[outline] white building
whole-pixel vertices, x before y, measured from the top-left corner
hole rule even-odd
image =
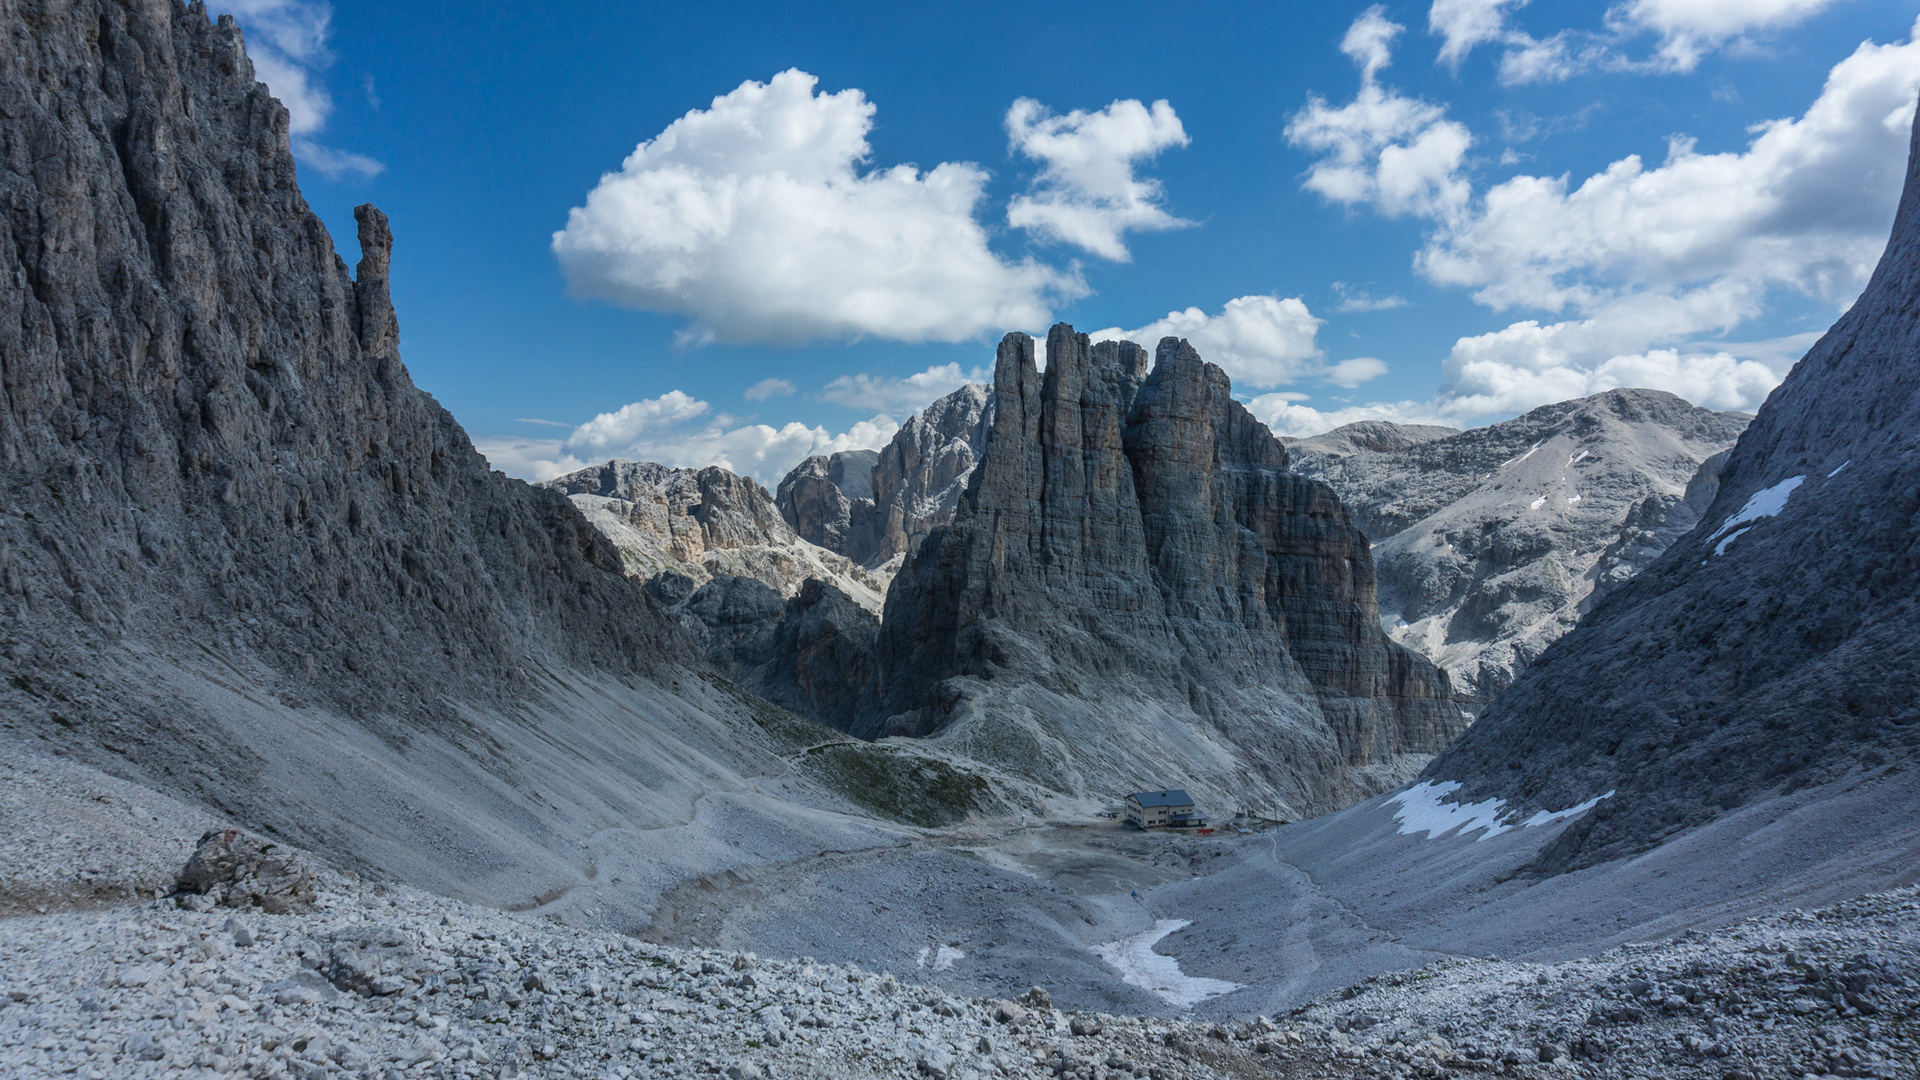
[[[1198,813],[1191,797],[1183,790],[1132,793],[1126,797],[1126,820],[1141,828],[1202,826],[1206,824],[1206,818]]]

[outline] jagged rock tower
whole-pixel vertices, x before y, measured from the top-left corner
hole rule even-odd
[[[1231,396],[1227,376],[1179,339],[1163,340],[1150,370],[1146,351],[1125,341],[1099,344],[1061,324],[1049,333],[1045,375],[1038,370],[1032,338],[1012,333],[998,347],[991,433],[952,525],[934,531],[908,561],[889,595],[880,641],[882,675],[862,733],[930,735],[1060,790],[1098,793],[1179,782],[1203,790],[1219,810],[1248,807],[1295,815],[1331,809],[1382,788],[1451,740],[1465,725],[1444,676],[1427,661],[1388,641],[1378,625],[1369,545],[1328,487],[1288,472],[1285,448]]]

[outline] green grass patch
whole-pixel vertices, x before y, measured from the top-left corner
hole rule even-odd
[[[916,826],[936,828],[961,822],[972,812],[990,810],[998,802],[984,777],[938,759],[909,754],[884,744],[844,743],[816,748],[801,759],[800,766],[808,775],[877,815]]]

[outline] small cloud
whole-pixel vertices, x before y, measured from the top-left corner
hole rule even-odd
[[[337,179],[349,175],[365,178],[376,176],[385,171],[385,164],[364,155],[332,149],[309,139],[299,138],[293,140],[293,147],[299,161],[314,168],[329,179]]]
[[[790,396],[796,392],[795,384],[785,379],[772,377],[762,380],[747,388],[742,395],[748,401],[761,402],[774,398]]]
[[[1366,291],[1336,280],[1331,286],[1340,299],[1336,306],[1336,310],[1343,313],[1364,312],[1395,309],[1406,306],[1408,302],[1404,298],[1394,295],[1375,297]]]
[[[374,76],[370,73],[363,75],[363,88],[366,99],[370,108],[375,111],[379,111],[382,105],[382,100],[377,92]]]
[[[571,428],[575,426],[573,425],[561,422],[537,418],[516,418],[514,422],[565,428]]]
[[[1169,102],[1159,99],[1150,108],[1137,100],[1116,100],[1099,112],[1076,111],[1057,117],[1036,100],[1021,98],[1011,106],[1004,121],[1014,150],[1043,164],[1030,195],[1018,195],[1009,205],[1008,222],[1042,239],[1069,243],[1112,261],[1127,262],[1131,257],[1122,239],[1125,232],[1176,229],[1193,224],[1169,214],[1161,207],[1162,190],[1159,182],[1135,177],[1136,163],[1153,158],[1166,148],[1187,146],[1190,141]]]
[[[1329,368],[1322,377],[1327,381],[1348,388],[1354,388],[1362,383],[1386,374],[1389,366],[1381,359],[1370,357],[1358,357],[1338,362]]]
[[[1522,162],[1523,157],[1510,147],[1504,149],[1499,159],[1499,164],[1504,167],[1517,165]]]
[[[764,424],[743,424],[727,413],[714,414],[709,404],[677,390],[596,416],[561,438],[476,437],[475,446],[494,467],[510,475],[537,482],[614,458],[660,462],[669,466],[697,468],[715,464],[772,486],[805,457],[851,449],[876,449],[886,445],[899,427],[891,418],[880,414],[838,433],[796,422],[777,428]]]
[[[1228,301],[1218,315],[1209,315],[1197,306],[1168,313],[1165,317],[1137,330],[1110,328],[1091,333],[1092,340],[1129,340],[1151,351],[1163,337],[1186,338],[1204,359],[1218,365],[1239,385],[1262,388],[1279,385],[1312,372],[1312,362],[1321,355],[1315,339],[1323,320],[1313,316],[1301,299],[1252,294]]]

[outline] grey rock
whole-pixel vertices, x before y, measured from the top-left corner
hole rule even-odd
[[[968,480],[982,453],[992,416],[993,396],[989,387],[969,384],[937,400],[906,422],[882,451],[853,451],[809,458],[794,469],[780,484],[777,500],[782,515],[799,535],[888,577],[897,560],[914,550],[933,529],[951,522]]]
[[[1060,791],[1107,793],[1185,784],[1223,811],[1251,805],[1283,817],[1343,805],[1401,779],[1465,725],[1444,676],[1423,659],[1388,641],[1378,624],[1369,547],[1329,487],[1288,472],[1286,449],[1232,397],[1226,375],[1176,339],[1163,341],[1151,370],[1144,350],[1127,343],[1092,343],[1062,324],[1050,333],[1044,378],[1025,334],[1008,335],[997,352],[992,431],[951,526],[934,530],[894,579],[881,629],[879,686],[857,734],[939,735],[946,745]]]
[[[1544,870],[1578,867],[1644,850],[1769,792],[1788,790],[1862,771],[1909,768],[1920,754],[1920,622],[1920,365],[1920,154],[1911,161],[1889,245],[1863,294],[1773,392],[1723,464],[1716,495],[1697,526],[1643,571],[1608,593],[1571,633],[1552,646],[1425,775],[1463,783],[1462,797],[1504,796],[1520,807],[1572,804],[1613,790],[1616,794],[1565,830],[1538,861]]]
[[[0,224],[0,355],[7,357],[0,435],[0,608],[15,716],[77,734],[106,733],[141,761],[198,739],[183,727],[201,712],[119,699],[106,687],[57,708],[45,687],[68,681],[75,651],[109,661],[123,642],[138,642],[142,657],[205,657],[209,642],[287,697],[364,717],[398,710],[426,724],[453,717],[452,697],[511,697],[531,685],[534,656],[620,674],[643,674],[689,655],[681,635],[618,570],[618,557],[560,496],[492,474],[453,418],[412,384],[400,359],[388,278],[393,237],[384,215],[369,205],[356,210],[362,259],[353,277],[298,191],[285,111],[256,80],[232,19],[209,24],[202,6],[94,1],[51,8],[0,51],[4,219]],[[231,796],[246,801],[244,752],[224,773]]]
[[[843,556],[803,539],[789,524],[772,497],[757,482],[717,466],[695,469],[675,468],[654,463],[614,460],[559,477],[543,485],[566,495],[619,552],[628,575],[647,580],[664,573],[689,578],[698,586],[716,575],[756,578],[784,596],[792,596],[809,577],[824,579],[877,613],[887,587],[885,578],[868,573]]]
[[[715,669],[769,701],[809,718],[845,731],[856,724],[876,671],[879,618],[832,584],[813,578],[806,579],[792,597],[786,598],[757,578],[720,574],[687,595],[674,609]]]
[[[980,458],[992,423],[995,396],[987,385],[967,385],[932,403],[919,415],[909,419],[879,455],[872,473],[877,539],[876,549],[860,561],[873,566],[913,552],[932,530],[952,521],[967,483]]]
[[[1288,444],[1293,468],[1330,484],[1373,542],[1383,623],[1391,637],[1446,667],[1462,697],[1478,707],[1493,698],[1546,647],[1574,626],[1594,594],[1628,579],[1692,526],[1713,495],[1717,470],[1703,464],[1730,447],[1751,417],[1697,408],[1670,394],[1646,390],[1615,390],[1534,410],[1513,420],[1467,431],[1366,422]]]
[[[315,889],[311,873],[304,862],[283,847],[235,829],[211,830],[202,836],[193,855],[176,876],[176,886],[181,892],[208,896],[216,903],[231,907],[256,907],[274,915],[311,908]],[[247,933],[243,926],[233,930],[236,940]]]
[[[874,514],[873,472],[879,453],[872,450],[854,450],[808,457],[782,479],[774,499],[784,519],[800,538],[865,564],[879,545],[873,528]]]

